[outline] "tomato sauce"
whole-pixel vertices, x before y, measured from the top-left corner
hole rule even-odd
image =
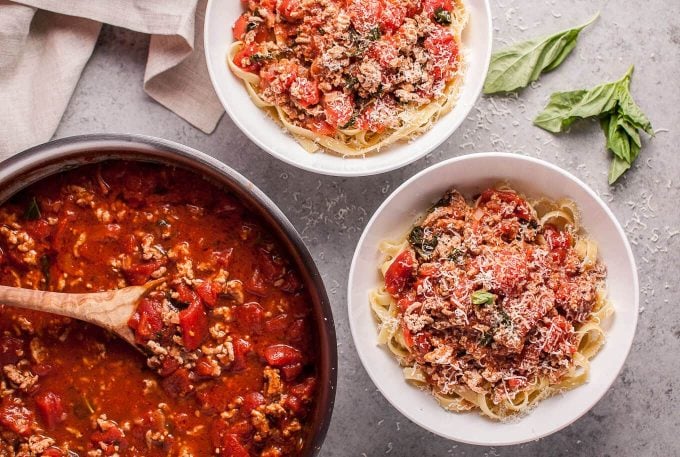
[[[234,196],[189,171],[151,164],[115,161],[86,166],[50,177],[27,188],[0,207],[0,284],[62,292],[94,292],[124,287],[164,277],[165,281],[142,301],[128,323],[147,356],[103,330],[76,320],[0,306],[0,455],[89,456],[279,456],[300,454],[308,435],[317,382],[317,338],[313,329],[311,300],[295,268],[267,226]]]

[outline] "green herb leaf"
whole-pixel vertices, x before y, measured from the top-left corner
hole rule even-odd
[[[436,236],[428,239],[426,238],[424,229],[420,226],[415,226],[409,234],[409,243],[421,257],[428,259],[432,254],[438,244],[438,240]]]
[[[617,100],[616,94],[619,81],[601,85],[589,90],[579,90],[568,92],[558,92],[552,94],[547,106],[534,120],[535,125],[553,133],[558,133],[564,131],[576,121],[580,119],[596,116],[611,110],[616,106]]]
[[[618,157],[614,156],[611,161],[610,168],[608,175],[608,181],[610,185],[612,184],[632,166],[628,162]]]
[[[434,21],[442,25],[450,25],[452,22],[451,13],[447,10],[442,7],[437,7],[434,12]]]
[[[577,27],[561,31],[549,36],[534,39],[515,44],[492,55],[488,74],[484,87],[484,94],[491,94],[501,92],[511,92],[524,87],[538,79],[541,73],[550,71],[558,67],[572,51],[576,45],[578,36],[582,30],[593,22],[599,15],[599,13],[586,23]]]
[[[464,254],[462,250],[458,248],[454,248],[449,254],[447,259],[454,262],[458,262]]]
[[[474,292],[471,296],[472,303],[475,305],[492,305],[495,303],[496,295],[485,290],[481,289]]]
[[[23,215],[25,220],[37,220],[41,218],[41,212],[36,198],[34,196],[30,202]]]
[[[630,81],[634,67],[631,66],[624,76],[617,81],[602,84],[592,89],[557,93],[552,95],[546,108],[533,120],[536,125],[554,133],[561,132],[577,120],[590,117],[599,117],[601,126],[606,138],[606,148],[612,152],[613,157],[608,176],[609,183],[613,184],[620,176],[628,170],[639,155],[642,145],[639,128],[653,137],[654,132],[650,121],[634,101],[630,92]]]
[[[376,26],[370,30],[368,35],[368,39],[372,41],[376,41],[380,39],[381,35],[380,27]]]

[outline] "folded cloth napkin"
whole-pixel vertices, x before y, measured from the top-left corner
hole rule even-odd
[[[149,96],[206,133],[212,132],[224,111],[212,87],[204,58],[203,41],[203,25],[206,0],[0,0],[0,161],[27,147],[46,141],[54,134],[83,69],[92,53],[103,22],[151,35],[147,64],[144,79],[144,89]]]

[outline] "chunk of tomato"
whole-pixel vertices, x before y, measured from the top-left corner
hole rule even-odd
[[[9,403],[0,407],[0,425],[20,435],[25,436],[30,435],[33,424],[33,413],[23,406]]]
[[[424,0],[422,6],[423,12],[429,15],[431,19],[434,18],[434,14],[438,11],[444,10],[448,12],[453,12],[453,0]]]
[[[261,67],[261,63],[252,58],[254,55],[258,54],[259,49],[259,45],[256,43],[249,43],[241,48],[234,56],[233,60],[234,64],[245,71],[253,73],[257,73]]]
[[[243,445],[236,434],[226,434],[221,437],[218,446],[220,456],[231,457],[249,457],[250,455],[247,449]]]
[[[561,231],[554,226],[546,223],[543,234],[545,239],[551,252],[553,260],[560,264],[563,263],[572,244],[572,238],[571,234],[565,231]]]
[[[246,340],[238,338],[233,342],[234,357],[234,361],[232,363],[231,368],[235,370],[241,370],[246,368],[247,364],[247,355],[251,352],[252,348],[251,343]]]
[[[179,312],[179,322],[182,333],[182,338],[186,349],[191,351],[197,349],[201,344],[208,332],[208,320],[206,312],[201,301],[196,293],[182,283],[177,289],[181,301],[190,305],[186,308]]]
[[[63,405],[61,397],[53,392],[43,392],[37,395],[35,401],[40,416],[48,429],[52,429],[66,418],[66,414]]]
[[[434,64],[433,70],[433,75],[436,80],[449,80],[457,67],[458,47],[453,34],[449,29],[437,28],[425,39],[424,46],[428,52]]]
[[[135,339],[137,343],[144,344],[149,340],[155,337],[158,332],[163,328],[163,323],[161,313],[161,304],[156,300],[149,297],[145,297],[140,302],[135,313],[128,321],[128,326],[135,331]]]
[[[290,86],[290,94],[295,103],[304,108],[307,108],[320,102],[320,93],[316,82],[303,77],[297,77]]]
[[[204,303],[208,308],[214,308],[217,303],[218,295],[222,288],[219,284],[213,281],[207,280],[202,283],[196,287],[196,291],[199,296]]]
[[[394,32],[400,28],[406,18],[407,12],[406,8],[402,4],[403,2],[395,0],[383,0],[382,5],[382,9],[380,19],[380,24],[382,29],[387,32]]]
[[[350,18],[352,24],[357,31],[362,34],[367,34],[378,27],[381,17],[383,8],[383,4],[381,0],[349,0],[347,8]]]
[[[341,91],[333,91],[324,94],[323,101],[324,113],[325,111],[326,122],[332,126],[339,128],[342,128],[350,123],[355,109],[353,98],[349,95]]]
[[[249,13],[243,13],[237,20],[232,28],[233,35],[236,40],[243,40],[244,37],[248,30],[248,23]]]
[[[302,353],[297,349],[291,346],[283,344],[276,344],[268,347],[264,350],[264,356],[269,365],[276,367],[282,367],[286,365],[291,365],[297,363],[301,363],[303,359]]]
[[[240,329],[247,333],[254,333],[258,334],[262,332],[264,321],[264,309],[256,302],[250,302],[237,306],[233,309],[236,322]]]
[[[414,275],[415,258],[412,251],[408,249],[400,253],[394,260],[385,273],[385,285],[387,292],[394,296],[396,296],[400,294]]]
[[[277,12],[284,18],[289,21],[296,21],[301,20],[304,16],[304,11],[301,4],[300,0],[281,0],[277,2]]]
[[[311,118],[305,122],[305,126],[311,131],[317,134],[326,136],[330,136],[334,134],[336,130],[332,125],[325,121],[320,119],[315,118]]]

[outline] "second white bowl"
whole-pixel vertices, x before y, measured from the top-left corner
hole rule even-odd
[[[353,339],[362,362],[372,380],[388,401],[409,419],[436,434],[456,441],[485,445],[506,445],[531,441],[555,432],[568,425],[587,412],[605,393],[620,372],[633,341],[638,317],[639,295],[638,279],[634,258],[628,241],[620,225],[602,200],[580,180],[548,162],[513,154],[486,153],[468,155],[443,162],[424,170],[401,185],[378,209],[367,225],[356,249],[349,275],[348,292],[348,311]],[[381,240],[401,240],[417,219],[450,188],[454,187],[468,197],[503,181],[529,197],[543,196],[552,199],[567,197],[575,201],[581,212],[582,225],[590,237],[598,243],[600,257],[608,269],[607,282],[608,296],[614,307],[614,316],[605,322],[606,342],[601,350],[591,361],[590,377],[587,383],[563,394],[542,401],[529,414],[514,422],[505,423],[493,422],[474,412],[458,413],[445,411],[429,393],[420,390],[405,381],[398,363],[389,350],[377,344],[377,324],[368,301],[369,292],[383,284],[378,268],[382,261],[378,246]]]

